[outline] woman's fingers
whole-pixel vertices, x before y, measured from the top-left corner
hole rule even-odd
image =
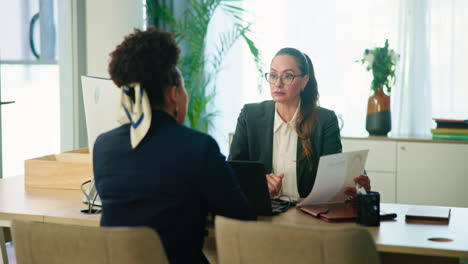
[[[276,196],[275,194],[276,190],[274,182],[271,178],[272,177],[267,174],[266,176],[267,180],[268,187],[270,196]]]
[[[279,194],[279,190],[280,190],[278,186],[280,184],[278,179],[271,175],[267,175],[267,180],[269,187],[271,197],[272,196],[277,196]]]
[[[267,174],[266,177],[267,175],[267,180],[268,182],[276,187],[276,186],[278,183],[278,179],[272,174]]]
[[[358,183],[359,185],[359,187],[363,187],[368,191],[372,190],[371,189],[370,180],[368,176],[366,175],[361,175],[355,178],[354,177],[354,182]]]
[[[282,179],[284,176],[284,174],[274,175],[276,174],[268,174],[266,175],[269,191],[271,196],[276,196],[280,193],[282,185]]]
[[[354,198],[356,197],[356,191],[355,187],[347,186],[346,188],[345,186],[344,193],[345,195],[350,196]]]
[[[269,192],[270,196],[275,196],[274,194],[275,190],[274,186],[268,181],[267,180]]]

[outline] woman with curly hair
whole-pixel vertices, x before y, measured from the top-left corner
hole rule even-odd
[[[119,120],[123,125],[99,136],[94,146],[93,163],[95,182],[102,201],[101,226],[150,226],[158,232],[171,263],[208,263],[202,252],[205,231],[206,217],[209,212],[229,217],[248,220],[255,219],[254,213],[240,189],[231,169],[220,152],[217,143],[209,136],[186,127],[182,124],[186,115],[188,98],[183,79],[176,67],[180,51],[171,33],[165,32],[152,27],[145,30],[136,30],[125,38],[110,55],[109,73],[114,83],[122,89],[121,114]]]

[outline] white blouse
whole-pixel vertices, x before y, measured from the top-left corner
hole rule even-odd
[[[297,154],[297,144],[298,136],[295,128],[297,117],[300,107],[300,101],[292,119],[288,123],[284,122],[278,113],[275,104],[275,113],[273,131],[273,157],[272,162],[274,174],[280,174],[284,173],[284,175],[281,194],[289,196],[294,199],[300,197],[297,186],[296,160]]]

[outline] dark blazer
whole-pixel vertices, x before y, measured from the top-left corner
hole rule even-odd
[[[151,129],[137,148],[132,149],[130,145],[129,125],[124,125],[99,136],[95,144],[93,154],[93,164],[96,186],[102,200],[103,210],[101,226],[150,226],[158,232],[171,263],[202,263],[207,262],[202,252],[207,213],[211,212],[225,216],[240,219],[255,219],[255,214],[241,191],[232,170],[219,150],[217,143],[209,136],[188,128],[178,123],[170,116],[163,112],[153,111]]]
[[[242,160],[259,161],[263,163],[268,171],[272,171],[273,128],[274,124],[275,102],[270,100],[259,103],[247,104],[243,107],[238,118],[235,133],[232,142],[230,150],[229,160]],[[313,130],[311,141],[313,149],[313,158],[312,162],[303,160],[297,164],[297,175],[298,191],[301,197],[306,197],[310,192],[314,184],[320,156],[343,152],[340,137],[340,132],[336,115],[333,111],[319,107],[318,119]],[[297,147],[297,159],[298,161],[303,149],[301,140],[298,138]]]

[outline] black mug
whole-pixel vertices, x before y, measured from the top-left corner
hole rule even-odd
[[[369,191],[365,194],[357,193],[357,215],[356,222],[361,225],[366,226],[380,226],[380,193],[373,191]]]

